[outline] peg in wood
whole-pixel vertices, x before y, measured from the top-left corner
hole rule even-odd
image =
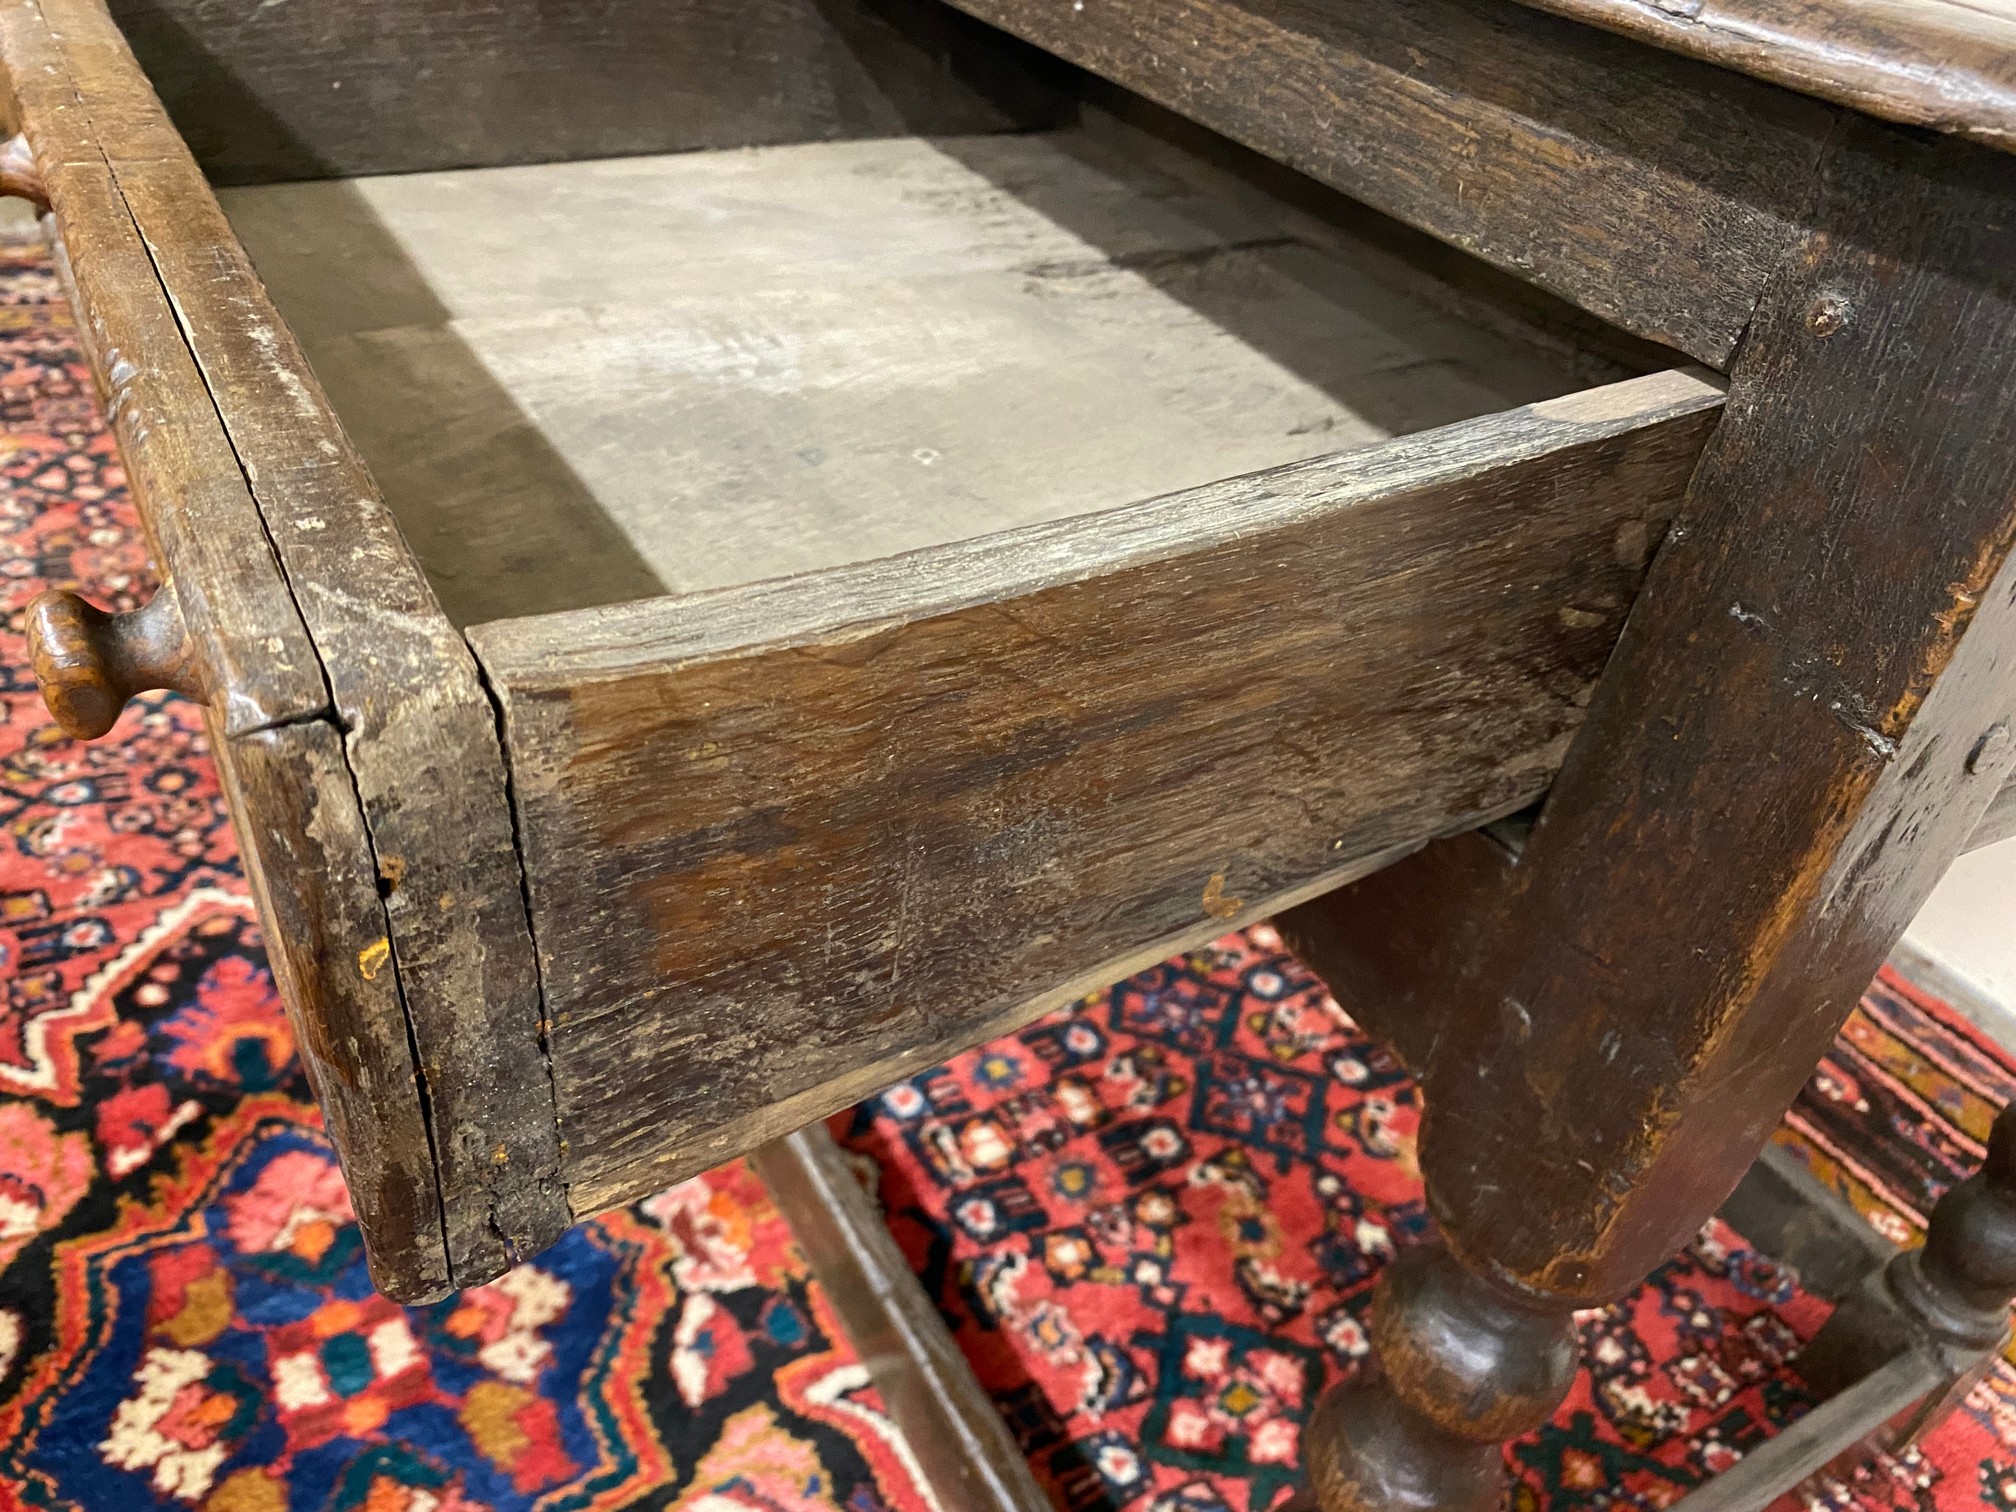
[[[54,590],[43,593],[29,605],[26,629],[32,665],[48,707],[65,733],[82,740],[96,739],[110,730],[129,699],[143,692],[166,688],[202,701],[205,691],[173,586],[165,581],[148,605],[128,613],[107,613],[72,592]]]

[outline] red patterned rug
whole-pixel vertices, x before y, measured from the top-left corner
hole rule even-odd
[[[19,611],[44,584],[78,585],[100,604],[132,608],[152,586],[135,519],[64,308],[40,252],[0,247],[0,586],[10,618],[0,657],[0,977],[0,1507],[255,1512],[477,1512],[481,1509],[696,1507],[711,1512],[926,1512],[901,1444],[763,1188],[740,1161],[587,1226],[504,1279],[429,1308],[396,1308],[370,1290],[351,1213],[272,983],[197,714],[174,698],[146,698],[104,742],[78,746],[52,729],[24,666]]]
[[[1059,1506],[1069,1512],[1142,1503],[1163,1512],[1260,1512],[1293,1481],[1301,1422],[1320,1387],[1347,1377],[1368,1352],[1362,1316],[1380,1265],[1427,1226],[1414,1154],[1416,1091],[1402,1068],[1355,1030],[1323,988],[1263,927],[1168,964],[890,1090],[834,1124],[845,1144],[875,1161],[892,1226]],[[1666,1506],[1805,1410],[1813,1400],[1788,1362],[1830,1309],[1717,1221],[1627,1301],[1580,1318],[1585,1370],[1554,1423],[1508,1450],[1514,1509]],[[1950,1010],[1885,970],[1779,1136],[1901,1242],[1941,1191],[1980,1162],[1988,1123],[2016,1088],[2016,1065]],[[1830,1489],[1829,1505],[1895,1508],[2007,1505],[2016,1491],[2016,1374],[2005,1366],[1923,1450]]]
[[[175,699],[147,698],[105,742],[78,747],[52,731],[22,665],[19,610],[46,583],[80,586],[100,603],[128,608],[146,596],[148,571],[118,467],[44,258],[0,249],[0,691],[0,1507],[271,1512],[662,1508],[927,1512],[930,1501],[773,1207],[740,1162],[586,1226],[505,1279],[429,1308],[397,1309],[369,1290],[344,1192],[292,1053],[196,717]],[[851,1144],[877,1157],[897,1230],[1065,1512],[1259,1512],[1291,1484],[1310,1400],[1363,1357],[1362,1306],[1380,1263],[1421,1231],[1412,1086],[1263,930],[1179,960],[887,1093],[844,1122]],[[1808,1397],[1784,1361],[1826,1312],[1785,1273],[1715,1227],[1628,1302],[1583,1320],[1588,1370],[1555,1424],[1511,1451],[1518,1507],[1660,1507],[1803,1408]],[[1886,976],[1785,1127],[1819,1170],[1901,1237],[1967,1168],[2016,1070],[1939,1004]],[[1919,1454],[1839,1489],[1836,1506],[1943,1507],[2016,1504],[2016,1377],[1998,1376]]]

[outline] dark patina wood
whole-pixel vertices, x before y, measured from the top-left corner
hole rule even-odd
[[[1374,874],[1284,912],[1274,921],[1292,950],[1324,979],[1352,1018],[1417,1071],[1425,1067],[1454,1007],[1460,984],[1508,897],[1523,838],[1509,823],[1438,840]],[[2006,784],[1968,839],[1969,852],[2016,834],[2016,783]]]
[[[389,1294],[417,1298],[440,1295],[448,1282],[438,1193],[394,979],[382,967],[389,933],[374,884],[370,848],[329,710],[327,686],[258,511],[111,168],[96,145],[98,118],[127,108],[118,97],[86,95],[38,6],[0,4],[0,51],[7,117],[18,126],[53,214],[44,222],[157,563],[185,626],[190,654],[183,670],[209,701],[214,756],[265,905],[269,942],[310,1074],[326,1109],[375,1274]]]
[[[1735,1184],[1887,952],[2010,775],[2010,743],[1996,735],[2016,662],[2016,419],[2003,400],[2016,365],[2016,262],[2008,254],[2016,188],[2004,159],[1864,126],[1848,132],[1826,171],[1813,234],[1773,281],[1734,370],[1729,407],[1652,574],[1427,1068],[1422,1156],[1431,1205],[1449,1247],[1427,1262],[1443,1289],[1422,1302],[1396,1283],[1385,1300],[1388,1385],[1358,1388],[1309,1442],[1314,1478],[1331,1509],[1396,1505],[1382,1486],[1463,1464],[1443,1499],[1480,1506],[1498,1495],[1492,1439],[1538,1421],[1553,1404],[1510,1367],[1485,1369],[1463,1389],[1436,1295],[1481,1296],[1458,1355],[1470,1362],[1533,1331],[1490,1316],[1491,1308],[1550,1311],[1564,1329],[1573,1310],[1620,1294],[1677,1248]]]
[[[448,622],[362,463],[110,18],[96,0],[40,0],[83,96],[121,104],[94,117],[95,139],[178,316],[210,399],[253,496],[321,667],[375,858],[399,986],[412,1025],[442,1196],[451,1272],[484,1280],[551,1243],[567,1226],[549,1081],[542,1049],[541,1005],[493,715],[466,644]]]
[[[444,1244],[441,1202],[385,917],[375,889],[376,868],[336,729],[324,721],[305,721],[232,739],[213,738],[212,750],[265,928],[266,945],[302,1058],[341,1164],[377,1287],[391,1297],[437,1299],[453,1287]]]
[[[1292,952],[1321,976],[1343,1007],[1362,1028],[1388,1046],[1418,1075],[1427,1065],[1439,1035],[1453,1012],[1455,993],[1508,892],[1515,861],[1513,849],[1486,831],[1477,830],[1435,841],[1377,873],[1281,913],[1274,921]]]
[[[2007,152],[2016,148],[2016,10],[1997,0],[1858,0],[1850,5],[1818,0],[1711,0],[1669,5],[1631,0],[1525,0],[1529,4],[1898,122],[1962,135]]]
[[[552,1029],[550,1045],[576,1212],[627,1200],[1226,929],[1351,878],[1442,831],[1520,807],[1547,783],[1719,402],[1711,385],[1671,372],[1133,506],[827,572],[677,599],[479,627],[470,634],[502,706]]]
[[[54,599],[38,616],[54,703],[79,730],[104,726],[132,689],[169,684],[204,697],[288,999],[386,1292],[411,1301],[490,1276],[583,1214],[694,1170],[1141,965],[1537,798],[1552,780],[1709,428],[1716,396],[1674,374],[1037,530],[800,579],[474,631],[509,726],[509,777],[489,696],[167,118],[96,0],[0,0],[10,125],[0,186],[50,207],[63,271],[170,590],[124,622]],[[1569,1309],[1635,1282],[1726,1191],[1930,879],[1962,844],[2016,827],[2008,733],[2011,499],[2009,165],[1981,150],[1933,147],[1713,63],[1989,141],[2006,81],[1975,23],[1944,7],[1777,13],[1791,31],[1756,55],[1727,48],[1745,0],[1627,19],[1606,0],[1539,0],[1698,56],[1684,59],[1497,0],[962,0],[970,10],[1610,320],[1737,373],[1737,400],[1520,868],[1493,839],[1454,839],[1284,925],[1322,970],[1391,977],[1450,917],[1475,921],[1375,1021],[1428,1079],[1430,1195],[1450,1243],[1395,1268],[1373,1318],[1389,1384],[1326,1403],[1308,1441],[1317,1492],[1336,1509],[1490,1496],[1496,1439],[1545,1413],[1568,1369]],[[323,8],[173,0],[125,8],[210,163],[236,179],[1031,123],[1055,118],[1058,74],[1025,48],[920,0],[538,7]],[[1347,906],[1386,921],[1371,957],[1339,925]]]
[[[1844,1477],[1877,1453],[1897,1454],[1950,1415],[2000,1358],[2010,1336],[2010,1301],[2016,1297],[2016,1110],[2004,1110],[1994,1123],[1983,1168],[1947,1193],[1931,1213],[1924,1247],[1891,1256],[1859,1278],[1795,1362],[1801,1378],[1826,1400],[1787,1431],[1748,1451],[1738,1464],[1675,1504],[1676,1512],[1755,1512],[1821,1474]],[[1886,1248],[1851,1209],[1836,1244],[1839,1249]],[[1813,1180],[1795,1161],[1783,1173],[1787,1180]]]
[[[328,696],[307,635],[233,454],[109,168],[89,145],[94,126],[75,83],[35,9],[17,3],[0,7],[0,52],[13,93],[9,115],[23,121],[55,213],[57,272],[76,312],[79,338],[92,364],[134,494],[154,504],[142,515],[156,562],[173,581],[204,686],[209,689],[232,736],[324,712]]]
[[[356,0],[338,7],[277,5],[254,0],[113,0],[112,10],[199,160],[217,183],[246,183],[902,134],[993,131],[1051,124],[1067,106],[1053,62],[927,0],[602,0],[557,6],[537,0]]]
[[[1052,1504],[1036,1482],[1022,1452],[890,1233],[879,1206],[850,1167],[848,1157],[823,1124],[814,1124],[756,1149],[751,1160],[786,1220],[911,1451],[939,1506],[959,1512],[1051,1512]]]
[[[1940,1380],[1912,1416],[1896,1424],[1883,1448],[1894,1450],[1920,1438],[1964,1398],[1998,1358],[2010,1339],[2010,1303],[2016,1299],[2016,1109],[2005,1109],[1994,1122],[1982,1168],[1946,1193],[1929,1216],[1924,1246],[1900,1255],[1847,1298],[1798,1358],[1801,1374],[1818,1392],[1842,1392],[1898,1355],[1917,1348],[1941,1361]]]
[[[567,1220],[540,1039],[539,1000],[494,723],[466,647],[443,619],[352,451],[116,30],[91,0],[0,5],[0,45],[15,119],[54,213],[47,222],[164,580],[171,585],[136,615],[102,625],[71,602],[45,602],[37,617],[45,651],[66,653],[68,673],[51,706],[98,726],[140,687],[169,686],[203,698],[216,710],[219,758],[261,886],[271,938],[303,1042],[321,1056],[316,1085],[342,1108],[330,1116],[381,1289],[403,1300],[426,1300],[459,1279],[484,1279],[556,1237]],[[414,1046],[432,1075],[416,1075]]]
[[[1718,1217],[1757,1249],[1789,1266],[1806,1292],[1836,1303],[1869,1275],[1885,1267],[1896,1251],[1846,1199],[1814,1175],[1797,1152],[1775,1141],[1767,1144],[1728,1200],[1718,1209]]]
[[[1835,112],[1817,102],[1494,0],[1087,0],[956,0],[960,7],[1535,283],[1627,329],[1723,368],[1771,270],[1796,239],[1804,195]]]

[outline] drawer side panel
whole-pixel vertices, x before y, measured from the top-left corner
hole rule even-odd
[[[470,634],[502,705],[552,1028],[551,1045],[574,1211],[588,1214],[704,1168],[1128,974],[1535,798],[1551,779],[1720,404],[1716,388],[1670,372],[1128,507],[820,574],[694,596],[479,627]]]

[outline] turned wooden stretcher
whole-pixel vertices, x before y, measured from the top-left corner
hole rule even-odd
[[[1331,1508],[1483,1495],[1495,1449],[1559,1397],[1570,1313],[1631,1286],[1728,1194],[1905,921],[1955,853],[2014,830],[2016,175],[2010,17],[1926,2],[1780,14],[1501,0],[877,0],[736,5],[264,8],[225,24],[203,0],[123,16],[167,107],[98,0],[0,0],[9,145],[0,183],[41,205],[163,573],[154,601],[118,616],[55,594],[32,615],[38,674],[67,729],[102,734],[133,692],[167,686],[202,700],[286,995],[383,1291],[413,1301],[492,1277],[581,1218],[719,1162],[1181,949],[1276,914],[1318,967],[1343,975],[1383,949],[1435,961],[1384,1024],[1425,1078],[1429,1196],[1447,1243],[1395,1272],[1377,1326],[1387,1374],[1311,1430],[1316,1489]],[[1457,836],[1546,800],[1521,863],[1468,872]],[[1411,915],[1406,888],[1456,875],[1463,907]]]

